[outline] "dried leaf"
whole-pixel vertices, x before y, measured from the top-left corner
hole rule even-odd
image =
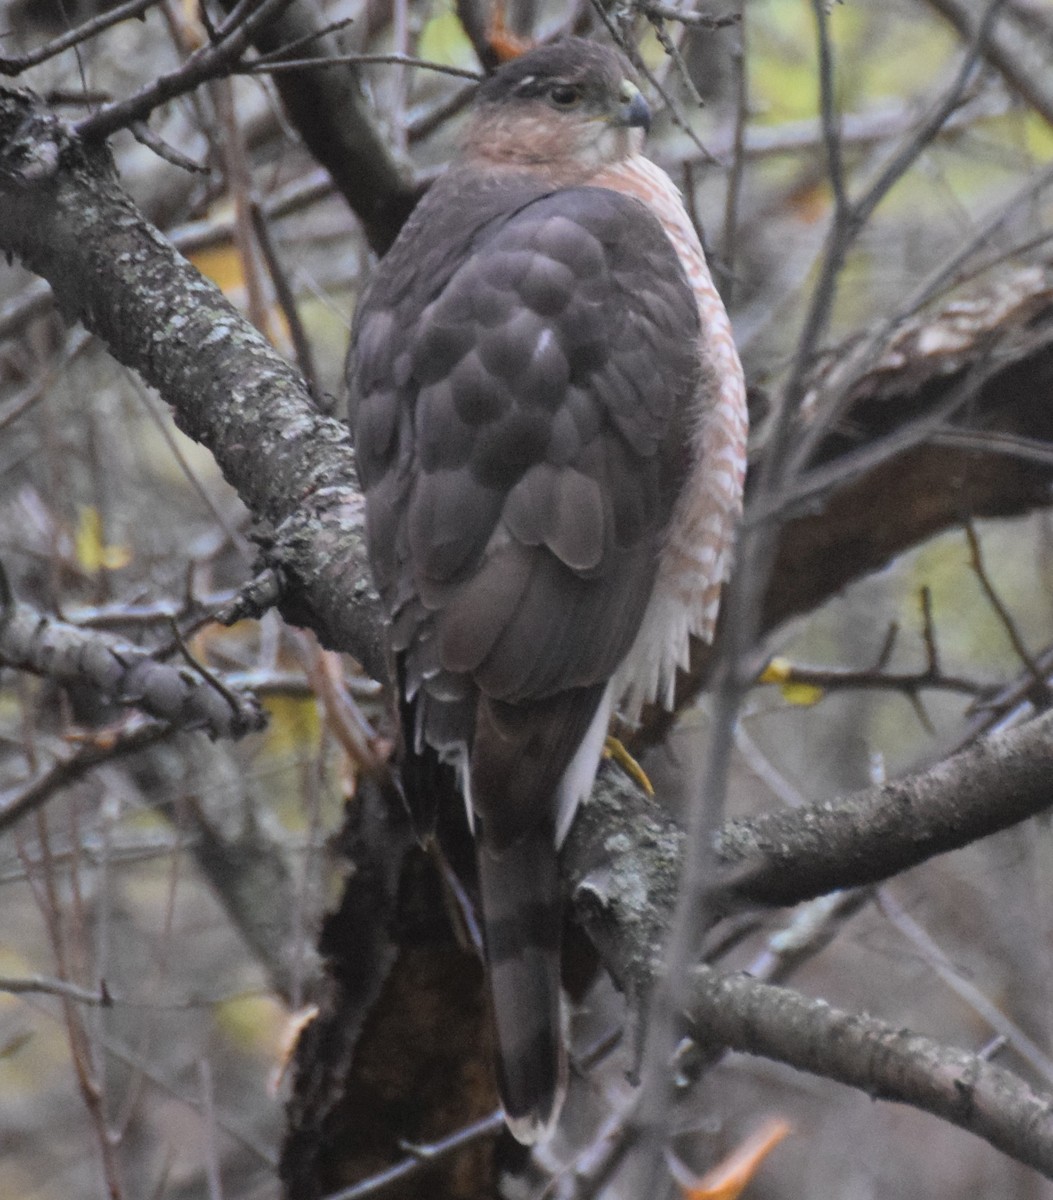
[[[748,1138],[719,1164],[699,1179],[688,1181],[681,1177],[681,1171],[677,1173],[684,1200],[736,1200],[743,1192],[769,1154],[791,1131],[790,1123],[780,1118],[769,1119],[755,1134]]]

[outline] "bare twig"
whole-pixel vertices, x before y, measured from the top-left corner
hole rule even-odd
[[[911,672],[894,672],[875,667],[861,669],[812,667],[779,659],[777,665],[777,673],[761,682],[781,687],[798,685],[828,692],[851,690],[899,692],[911,698],[926,690],[946,691],[980,698],[990,696],[994,690],[991,684],[963,676],[947,675],[928,666],[923,670]]]
[[[229,73],[235,62],[250,44],[255,34],[274,20],[294,0],[264,0],[246,15],[242,5],[220,30],[219,40],[196,51],[177,70],[161,76],[130,97],[105,106],[76,125],[76,132],[86,140],[101,140],[118,130],[145,119],[155,108],[195,89],[206,81]]]
[[[721,253],[724,274],[724,304],[730,309],[733,303],[735,262],[737,249],[738,210],[745,166],[745,146],[749,115],[749,103],[748,74],[746,66],[746,46],[747,28],[743,3],[740,34],[732,52],[735,74],[735,117],[732,144],[732,157],[726,185]]]
[[[700,13],[682,10],[666,5],[647,2],[647,0],[634,0],[634,7],[647,17],[674,21],[694,29],[717,30],[737,24],[742,20],[742,15],[738,12],[723,14]]]
[[[26,787],[0,794],[0,832],[4,831],[41,806],[59,790],[82,778],[102,764],[129,756],[154,745],[172,735],[171,727],[162,722],[146,722],[130,727],[99,741],[88,743],[66,758],[58,762]]]
[[[972,568],[988,601],[998,617],[1015,652],[1030,674],[1038,689],[1037,695],[1048,703],[1050,694],[1043,672],[1026,645],[1015,620],[1005,604],[986,569],[982,548],[974,523],[967,519],[963,525],[970,551]]]
[[[820,98],[820,116],[827,159],[828,176],[834,198],[833,224],[836,237],[843,233],[849,216],[848,203],[845,189],[839,116],[835,96],[834,67],[828,27],[828,11],[825,0],[813,0],[812,6],[816,21],[818,52]]]
[[[228,79],[213,81],[210,88],[222,135],[218,140],[226,187],[234,208],[233,241],[240,265],[248,318],[263,334],[268,335],[268,305],[255,246],[250,208],[252,192],[252,177],[243,134],[235,106],[232,82]]]
[[[15,76],[93,38],[108,28],[126,20],[141,16],[161,0],[126,0],[126,2],[96,16],[33,50],[22,55],[11,57],[0,57],[0,75]]]
[[[89,990],[66,980],[34,976],[30,977],[0,977],[0,992],[16,995],[45,995],[59,997],[92,1007],[110,1007],[113,1003],[113,999],[102,983],[98,990]]]
[[[355,54],[338,54],[307,58],[257,61],[243,64],[233,71],[238,74],[277,74],[338,66],[380,64],[421,69],[478,82],[483,76],[479,72],[449,64],[421,59],[411,55],[396,53],[359,53]]]
[[[137,141],[151,149],[158,157],[186,171],[205,175],[209,174],[209,166],[200,164],[178,151],[153,132],[145,121],[135,121],[128,127]]]
[[[412,1153],[392,1166],[365,1180],[325,1196],[323,1200],[362,1200],[383,1194],[393,1187],[464,1147],[484,1138],[495,1136],[504,1129],[504,1114],[499,1109],[488,1116],[465,1127],[436,1142],[413,1147]]]
[[[258,200],[252,199],[249,211],[256,240],[264,259],[278,301],[286,320],[298,365],[303,375],[309,391],[321,408],[322,394],[312,348],[299,314],[294,293],[277,252],[263,207]]]
[[[1015,21],[1003,21],[997,30],[991,30],[983,42],[983,57],[1002,75],[1009,87],[1049,124],[1053,125],[1053,89],[1049,85],[1049,60],[1037,51],[1040,44],[1030,33],[1019,29]],[[928,0],[929,5],[952,23],[966,41],[975,41],[982,19],[978,20],[978,6],[962,0]]]
[[[66,1028],[71,1062],[79,1093],[94,1132],[107,1193],[109,1200],[121,1200],[125,1196],[117,1141],[108,1123],[105,1096],[101,1086],[99,1064],[78,1004],[68,994],[60,996],[63,1020]],[[82,925],[71,935],[65,926],[54,862],[51,855],[49,830],[44,814],[36,812],[36,831],[41,856],[36,877],[28,876],[50,940],[59,977],[65,982],[71,981],[74,962],[86,941],[86,932]],[[76,857],[72,861],[73,905],[79,900]],[[84,914],[75,910],[74,921]]]
[[[958,750],[970,744],[985,733],[1008,722],[1018,721],[1032,715],[1036,707],[1032,700],[1036,687],[1034,673],[1027,667],[1015,681],[987,700],[967,727],[953,749]],[[1053,647],[1049,647],[1035,656],[1035,661],[1044,681],[1043,691],[1047,693],[1053,681]]]

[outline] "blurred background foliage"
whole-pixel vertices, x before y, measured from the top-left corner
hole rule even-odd
[[[126,1197],[274,1197],[282,1124],[282,1064],[293,1023],[318,982],[313,936],[345,868],[329,843],[357,777],[346,730],[385,728],[377,690],[272,615],[225,630],[206,617],[250,576],[254,554],[245,510],[206,454],[178,432],[160,401],[78,329],[65,328],[36,279],[12,265],[0,269],[0,559],[16,597],[44,613],[178,654],[172,621],[193,658],[261,695],[268,729],[234,745],[183,732],[134,758],[106,763],[0,835],[0,1200],[104,1196],[116,1181]],[[660,106],[651,151],[690,192],[732,310],[748,374],[762,401],[787,370],[832,208],[817,111],[817,35],[807,0],[748,0],[743,24],[692,33],[669,21],[703,106],[675,73],[652,26],[637,20],[642,59],[665,79],[692,137]],[[321,405],[339,412],[349,320],[371,256],[356,223],[285,121],[265,75],[216,82],[154,114],[152,132],[208,173],[175,166],[126,132],[111,139],[122,179],[145,212],[291,356],[292,335],[258,245],[242,237],[245,199],[230,184],[244,158],[254,199],[271,208],[270,237],[311,348]],[[890,905],[867,906],[795,980],[805,990],[976,1049],[998,1034],[951,976],[982,993],[1039,1046],[1050,1051],[1051,852],[1048,823],[1037,821],[887,884]],[[759,1199],[981,1196],[1010,1200],[1053,1197],[1053,1187],[960,1131],[768,1064],[731,1057],[718,1070],[683,1156],[733,1146],[765,1112],[790,1116],[796,1130],[747,1193]],[[984,68],[955,119],[889,195],[856,243],[841,277],[828,345],[853,337],[893,308],[1038,167],[1051,161],[1053,130]],[[890,689],[797,688],[759,685],[743,718],[731,811],[828,796],[932,759],[956,742],[975,696],[928,692],[918,704]],[[899,626],[888,669],[923,670],[928,652],[920,595],[930,593],[931,628],[945,673],[993,686],[1020,672],[1020,657],[977,574],[964,531],[949,531],[773,637],[770,650],[794,664],[866,671],[878,661],[890,626]],[[956,74],[963,41],[937,9],[919,0],[852,1],[829,11],[850,192],[860,189]],[[80,115],[86,95],[122,96],[177,65],[204,36],[195,4],[166,0],[18,78]],[[0,675],[0,808],[57,759],[124,726],[127,712],[9,670]],[[426,70],[378,64],[361,70],[370,107],[398,159],[424,179],[447,158],[458,120],[435,117],[466,82]],[[988,576],[1032,653],[1053,642],[1053,524],[1045,513],[977,527]],[[406,51],[438,63],[475,68],[472,46],[449,2],[325,3],[354,51]],[[22,54],[99,12],[98,0],[8,0],[0,5],[3,55]],[[1025,261],[1018,249],[1049,230],[1049,201],[1041,196],[985,247],[998,267]],[[726,202],[736,123],[739,47],[746,72],[745,151],[734,220]],[[1017,15],[1053,59],[1053,3],[1017,0]],[[272,855],[274,890],[239,897],[239,870]],[[677,744],[700,736],[705,704],[687,714],[663,763],[675,796]],[[948,967],[890,916],[892,898],[940,946]],[[593,1090],[621,1089],[624,1061],[613,1060]],[[745,965],[772,930],[769,925],[736,952]],[[591,1002],[597,1012],[616,1002],[601,986]],[[542,30],[560,21],[560,5],[537,17]],[[1040,1078],[1044,1063],[1012,1060]]]

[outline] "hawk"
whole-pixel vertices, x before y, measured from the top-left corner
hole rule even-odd
[[[649,110],[620,54],[582,39],[564,39],[507,63],[479,87],[456,158],[415,210],[358,303],[350,359],[351,409],[371,562],[386,611],[406,736],[404,780],[428,757],[454,765],[474,832],[485,947],[497,1039],[499,1084],[509,1128],[524,1143],[546,1136],[558,1114],[565,1080],[559,965],[561,915],[556,855],[579,802],[590,792],[612,714],[632,720],[646,701],[671,703],[676,668],[686,665],[690,637],[711,638],[741,502],[745,460],[745,388],[728,318],[712,282],[697,235],[672,180],[640,152]]]

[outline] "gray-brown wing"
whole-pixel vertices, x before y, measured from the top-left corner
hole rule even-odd
[[[379,585],[393,617],[396,649],[407,653],[411,687],[429,681],[438,696],[470,682],[492,699],[517,703],[605,681],[628,650],[639,626],[654,577],[661,539],[682,475],[688,441],[681,417],[696,381],[698,322],[695,305],[674,250],[653,216],[639,202],[609,190],[584,187],[545,193],[519,182],[473,188],[462,172],[437,185],[381,270],[357,320],[354,352],[357,453],[366,495],[370,546]]]

